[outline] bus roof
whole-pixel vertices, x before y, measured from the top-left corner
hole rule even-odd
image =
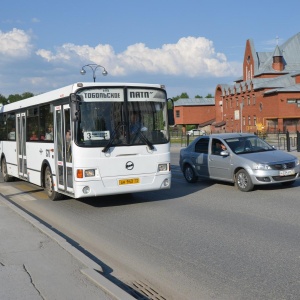
[[[76,92],[77,89],[84,87],[122,87],[126,86],[131,87],[142,87],[157,88],[161,88],[165,89],[164,85],[157,84],[141,83],[103,82],[78,82],[73,84],[54,90],[37,95],[32,97],[5,105],[0,108],[0,112],[3,112],[20,109],[31,106],[36,104],[40,104],[49,102],[49,101],[63,98],[68,97],[72,93]]]

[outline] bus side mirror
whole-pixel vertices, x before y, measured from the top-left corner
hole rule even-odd
[[[169,98],[166,100],[171,102],[170,105],[168,101],[168,111],[167,109],[168,117],[168,123],[169,125],[173,125],[175,124],[174,115],[174,104],[173,99]]]
[[[80,96],[75,95],[77,94],[72,93],[71,95],[70,93],[70,101],[71,119],[73,121],[78,121],[80,117],[80,113],[79,104],[81,101],[81,100]]]
[[[174,117],[174,113],[173,109],[168,109],[168,123],[169,125],[173,125],[175,124]]]

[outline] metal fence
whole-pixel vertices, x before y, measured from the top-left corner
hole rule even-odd
[[[266,133],[264,139],[270,144],[281,150],[285,150],[289,152],[292,151],[296,151],[300,152],[300,135],[299,131],[292,133],[291,133],[287,131],[286,132],[270,133]]]
[[[255,133],[271,145],[280,150],[284,150],[289,152],[292,151],[296,151],[300,152],[300,133],[299,131],[291,133],[287,131],[286,132],[268,133],[269,132],[259,133],[261,132]],[[192,136],[184,134],[180,131],[171,131],[170,134],[172,142],[176,142],[178,143],[183,147],[188,146],[190,142],[194,140],[197,136]]]

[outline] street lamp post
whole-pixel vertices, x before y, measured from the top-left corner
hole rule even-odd
[[[92,69],[93,75],[93,79],[95,83],[96,80],[96,70],[99,68],[103,68],[102,75],[105,76],[108,74],[108,73],[105,68],[105,67],[102,66],[97,64],[87,64],[82,67],[81,72],[80,70],[81,75],[85,75],[86,73],[85,67],[88,67]]]
[[[243,102],[241,103],[240,104],[240,128],[241,126],[240,130],[242,134],[243,131],[243,104],[244,106]]]

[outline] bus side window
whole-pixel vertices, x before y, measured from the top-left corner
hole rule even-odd
[[[48,104],[47,104],[39,107],[39,136],[40,140],[51,141],[53,141],[53,109],[52,105]]]
[[[16,138],[15,121],[15,115],[14,113],[12,114],[8,114],[7,119],[7,133],[8,131],[7,138],[9,140],[15,140]]]

